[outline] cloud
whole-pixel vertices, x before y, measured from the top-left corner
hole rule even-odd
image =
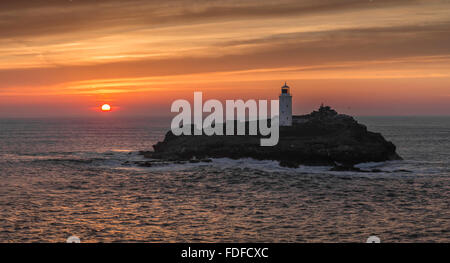
[[[83,31],[96,31],[140,27],[155,27],[191,23],[200,23],[215,21],[241,19],[266,19],[276,17],[303,16],[326,12],[330,13],[348,10],[387,8],[402,5],[409,6],[421,1],[401,0],[388,0],[366,1],[359,0],[291,1],[209,1],[155,1],[133,0],[126,1],[110,0],[98,0],[48,1],[40,0],[34,1],[21,0],[17,1],[0,1],[0,38],[11,38],[71,33]]]
[[[277,83],[280,79],[301,80],[357,80],[376,91],[377,87],[367,80],[382,79],[423,79],[434,80],[435,86],[444,86],[449,81],[450,55],[450,1],[369,0],[281,1],[146,1],[140,0],[120,1],[116,0],[30,1],[0,1],[0,95],[10,96],[75,94],[84,96],[100,94],[151,93],[162,95],[161,91],[166,87],[184,89],[196,87],[230,87],[236,83],[238,90],[246,83]],[[336,85],[329,81],[330,91]]]
[[[50,60],[51,56],[40,56],[38,63],[42,63],[41,57],[46,58],[46,67],[4,69],[0,71],[0,88],[12,85],[19,86],[29,86],[52,85],[65,82],[122,77],[136,77],[174,76],[179,75],[268,68],[325,66],[331,64],[345,65],[349,62],[369,63],[374,60],[381,61],[406,60],[410,58],[427,57],[440,66],[446,67],[447,61],[439,61],[439,57],[445,57],[450,55],[450,23],[435,23],[437,24],[392,26],[312,31],[263,35],[255,38],[218,41],[204,47],[204,51],[197,55],[193,53],[183,53],[179,56],[171,57],[123,57],[116,60],[76,65],[65,64],[59,65]],[[79,51],[72,54],[78,56],[83,53]],[[69,51],[62,51],[64,55]],[[146,50],[137,50],[142,52]]]

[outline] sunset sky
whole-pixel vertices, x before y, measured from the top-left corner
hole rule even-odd
[[[205,99],[276,99],[285,80],[292,89],[295,114],[307,113],[323,102],[344,113],[359,115],[450,115],[450,0],[296,0],[207,1],[197,0],[176,1],[112,0],[16,0],[0,2],[0,117],[67,116],[92,116],[104,114],[151,116],[170,115],[170,104],[177,99],[192,99],[194,91],[203,91]],[[101,113],[98,109],[104,103],[112,104],[113,112]]]

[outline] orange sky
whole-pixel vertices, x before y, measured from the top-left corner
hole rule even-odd
[[[101,114],[97,109],[104,103],[110,103],[115,110],[107,114],[126,115],[170,115],[170,104],[177,99],[191,99],[194,91],[203,91],[204,98],[235,99],[275,99],[286,79],[292,88],[295,114],[307,113],[323,102],[345,113],[360,115],[450,115],[450,0],[341,0],[265,1],[154,1],[134,0],[124,1],[108,0],[36,1],[17,0],[0,2],[0,117],[53,116],[93,116]]]

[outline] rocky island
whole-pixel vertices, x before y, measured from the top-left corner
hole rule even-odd
[[[259,142],[260,136],[214,136],[188,136],[184,135],[176,136],[169,130],[163,141],[156,143],[153,152],[141,152],[145,157],[165,161],[174,161],[178,162],[206,160],[210,158],[230,158],[234,159],[245,158],[253,158],[259,160],[278,160],[281,166],[294,167],[301,165],[329,165],[334,166],[333,170],[359,170],[352,165],[365,162],[379,162],[391,160],[400,160],[401,158],[396,152],[396,146],[391,142],[385,140],[381,134],[368,131],[366,126],[358,123],[353,117],[338,113],[329,107],[320,106],[320,109],[307,115],[297,116],[292,116],[292,126],[280,126],[280,136],[279,143],[272,147],[260,147]]]

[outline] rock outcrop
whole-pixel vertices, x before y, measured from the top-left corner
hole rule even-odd
[[[154,152],[142,152],[146,157],[165,160],[180,161],[184,160],[227,157],[232,159],[245,158],[252,158],[262,160],[278,160],[282,166],[295,167],[302,165],[337,165],[351,168],[354,164],[365,162],[378,162],[390,160],[398,160],[402,158],[396,153],[396,146],[392,143],[385,140],[381,134],[368,131],[365,125],[360,124],[351,116],[340,114],[328,107],[321,106],[319,110],[307,115],[293,117],[293,126],[287,127],[280,127],[280,136],[279,143],[272,147],[260,147],[260,136],[203,136],[176,136],[169,131],[162,142],[158,142],[154,147]]]

